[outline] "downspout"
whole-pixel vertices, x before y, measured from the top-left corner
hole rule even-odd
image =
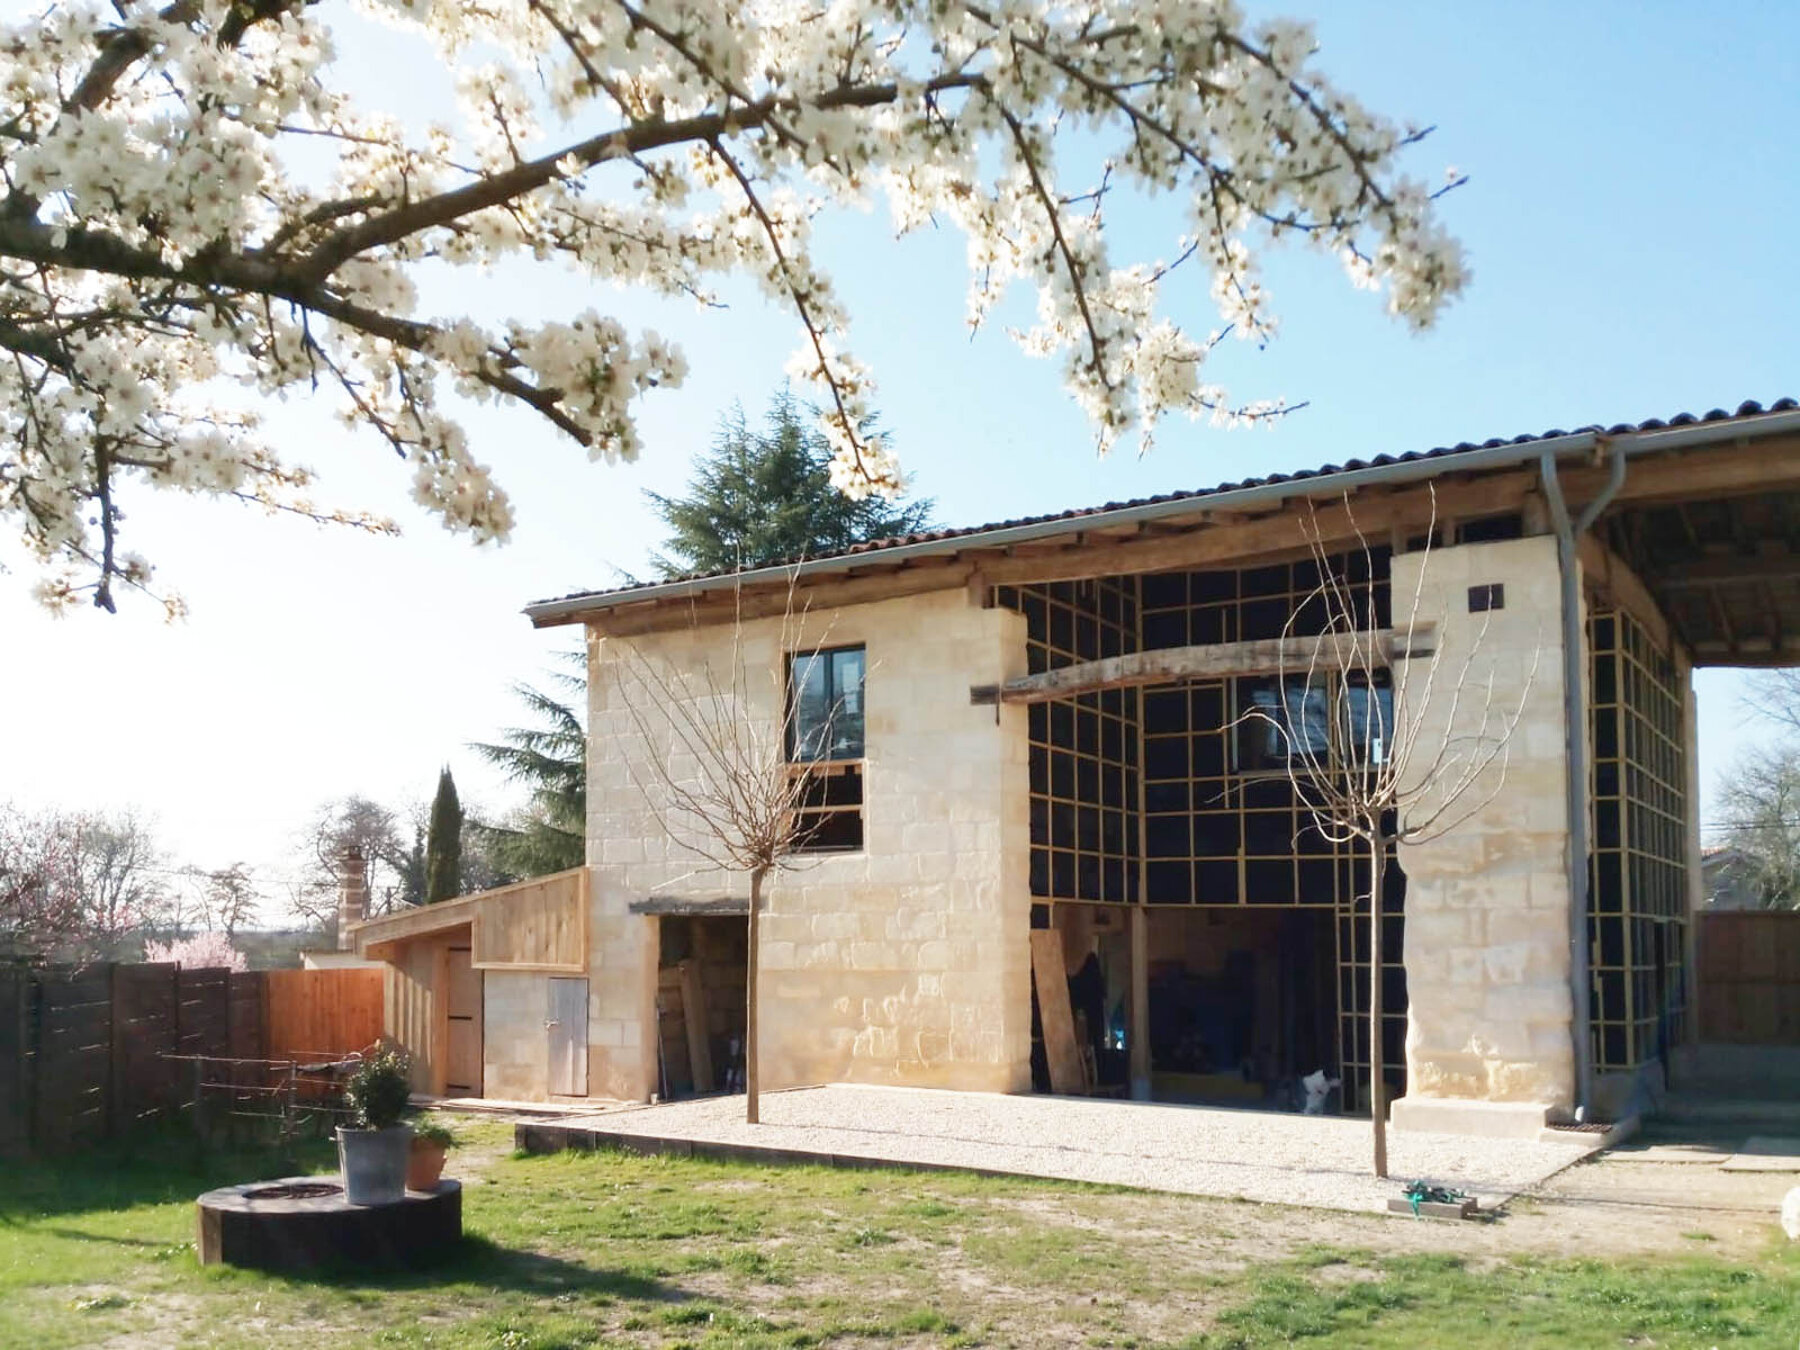
[[[1610,451],[1609,482],[1572,524],[1561,488],[1554,454],[1546,452],[1540,458],[1540,475],[1556,536],[1561,588],[1564,710],[1566,739],[1569,908],[1570,980],[1575,1078],[1575,1119],[1585,1122],[1592,1102],[1593,1071],[1591,1046],[1588,920],[1589,861],[1588,742],[1577,542],[1619,491],[1626,476],[1626,453],[1602,437],[1597,445]]]

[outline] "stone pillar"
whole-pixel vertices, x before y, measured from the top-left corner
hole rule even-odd
[[[1567,783],[1559,575],[1554,539],[1534,537],[1434,549],[1393,558],[1394,624],[1401,626],[1416,587],[1418,621],[1436,623],[1436,661],[1422,656],[1397,665],[1394,675],[1400,723],[1420,717],[1414,776],[1447,744],[1470,746],[1486,718],[1490,730],[1517,719],[1509,740],[1503,782],[1497,765],[1470,786],[1446,815],[1468,817],[1435,840],[1400,847],[1399,860],[1407,876],[1405,962],[1410,1003],[1407,1042],[1408,1093],[1394,1104],[1392,1119],[1398,1128],[1534,1137],[1550,1112],[1570,1107],[1573,1095],[1572,1001],[1570,987]],[[1502,586],[1501,608],[1471,613],[1471,589]],[[1407,814],[1416,821],[1431,810],[1427,801]]]
[[[359,848],[351,844],[341,852],[337,861],[338,891],[337,944],[339,950],[350,950],[354,944],[349,927],[364,920],[367,913],[368,876],[366,860]]]

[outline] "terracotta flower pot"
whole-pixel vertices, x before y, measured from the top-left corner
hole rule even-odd
[[[406,1184],[408,1191],[429,1191],[436,1187],[441,1177],[447,1153],[445,1145],[415,1136],[412,1141],[408,1161]]]

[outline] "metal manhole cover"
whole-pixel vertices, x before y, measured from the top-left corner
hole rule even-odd
[[[250,1200],[283,1200],[314,1199],[341,1194],[342,1186],[331,1183],[285,1183],[255,1188],[243,1192],[244,1198]]]

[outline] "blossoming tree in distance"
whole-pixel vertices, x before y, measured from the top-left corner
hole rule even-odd
[[[872,384],[850,348],[846,313],[813,253],[809,225],[823,208],[885,198],[899,231],[947,221],[967,235],[973,325],[1017,282],[1037,293],[1036,323],[1017,336],[1029,352],[1055,358],[1104,449],[1176,412],[1230,421],[1271,415],[1281,405],[1235,400],[1202,373],[1223,332],[1260,340],[1274,329],[1256,250],[1289,235],[1335,255],[1404,322],[1425,327],[1467,279],[1459,249],[1435,218],[1432,190],[1404,175],[1398,159],[1424,132],[1372,114],[1313,68],[1311,30],[1293,22],[1249,23],[1230,0],[889,0],[362,0],[362,8],[430,42],[460,91],[456,126],[409,120],[406,91],[343,88],[334,45],[352,0],[69,0],[12,20],[0,41],[0,410],[0,512],[44,565],[38,593],[53,605],[150,585],[151,564],[122,541],[121,489],[139,485],[224,496],[385,530],[391,523],[310,504],[307,471],[285,460],[258,423],[255,395],[325,389],[408,463],[417,500],[478,541],[505,537],[513,512],[457,420],[463,399],[517,403],[605,461],[638,454],[633,402],[652,387],[679,385],[687,366],[673,344],[591,309],[502,325],[422,308],[416,283],[423,264],[483,267],[515,257],[560,261],[593,280],[700,297],[731,274],[748,275],[800,321],[794,372],[815,388],[839,486],[853,494],[894,490],[900,467],[867,425]],[[1168,208],[1167,260],[1115,258],[1109,223],[1129,200],[1134,214]],[[1197,328],[1162,302],[1188,271],[1200,273],[1214,303]]]

